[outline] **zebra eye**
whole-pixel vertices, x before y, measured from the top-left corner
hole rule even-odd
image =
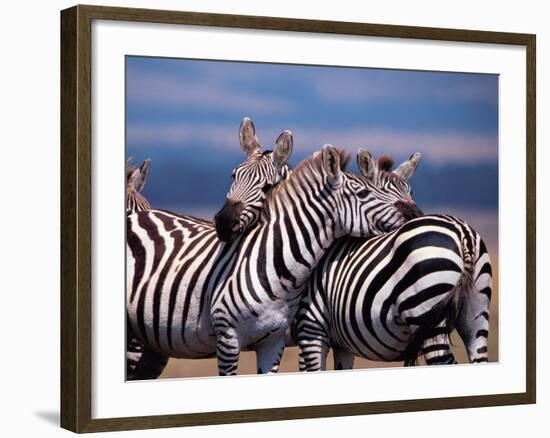
[[[357,193],[357,197],[358,197],[362,199],[366,198],[369,194],[370,193],[368,189],[364,189],[358,192]]]
[[[262,189],[263,192],[266,193],[274,186],[271,184],[266,184]]]

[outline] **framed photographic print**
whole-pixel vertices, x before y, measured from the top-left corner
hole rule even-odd
[[[87,6],[76,6],[61,12],[61,264],[61,427],[77,432],[135,429],[535,403],[535,35],[524,34]]]

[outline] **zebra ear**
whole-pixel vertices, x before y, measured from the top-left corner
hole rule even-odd
[[[133,171],[128,178],[127,185],[128,183],[128,188],[135,190],[137,192],[141,192],[145,185],[146,180],[150,171],[150,167],[151,163],[150,159],[148,159],[143,162],[141,166]]]
[[[357,164],[360,171],[362,175],[370,180],[374,180],[378,172],[378,171],[373,158],[369,151],[363,148],[359,148],[357,155]]]
[[[150,159],[146,159],[142,164],[140,168],[141,174],[143,175],[144,181],[144,183],[149,174],[151,166],[151,161]]]
[[[321,154],[322,154],[322,161],[323,167],[329,178],[329,182],[336,183],[341,177],[342,173],[341,169],[340,156],[337,150],[333,146],[329,144],[325,144],[323,147]]]
[[[293,146],[293,137],[291,131],[286,130],[281,133],[277,139],[275,148],[272,157],[274,163],[277,168],[280,168],[286,164],[292,152]]]
[[[255,128],[253,123],[251,119],[246,116],[241,123],[239,131],[239,135],[240,143],[242,150],[249,156],[255,151],[260,149],[260,144],[255,132]]]
[[[421,155],[419,152],[414,152],[409,159],[398,166],[394,171],[394,173],[403,178],[410,180],[414,174],[419,162]]]

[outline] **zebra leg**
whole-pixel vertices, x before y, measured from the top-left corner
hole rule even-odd
[[[422,344],[421,351],[427,365],[439,365],[456,364],[457,362],[451,350],[449,335],[447,333],[445,327],[445,322],[441,322],[434,330],[434,336],[425,340]]]
[[[322,299],[317,283],[308,285],[307,294],[302,301],[300,305],[301,307],[296,317],[296,333],[295,337],[299,347],[299,366],[300,371],[319,371],[326,370],[326,361],[328,353],[330,349],[330,340],[328,324],[328,318],[323,317],[326,313],[326,307]]]
[[[216,352],[218,367],[219,376],[236,375],[237,371],[240,353],[240,342],[237,333],[232,329],[230,330],[226,328],[225,330],[217,330]]]
[[[143,347],[141,343],[134,335],[133,331],[132,331],[130,322],[127,314],[126,331],[126,374],[127,376],[131,375],[134,371],[136,366],[141,358],[143,351]]]
[[[333,347],[334,361],[334,369],[337,370],[353,369],[354,357],[352,353],[345,349],[338,347]]]
[[[326,370],[326,361],[330,346],[325,340],[317,338],[306,339],[302,337],[299,341],[300,353],[300,367],[300,371],[322,371]]]
[[[167,357],[152,351],[142,346],[142,354],[133,370],[127,374],[127,380],[149,380],[158,378],[166,366],[168,359]]]
[[[143,353],[143,347],[141,343],[134,337],[130,337],[127,341],[126,356],[126,374],[129,375],[133,373],[136,367],[140,360]]]
[[[480,276],[475,284],[474,290],[469,291],[467,297],[462,307],[457,321],[456,328],[465,345],[470,363],[477,363],[488,362],[488,345],[491,281],[490,277]]]
[[[300,351],[299,356],[299,372],[306,371],[306,364],[304,359],[301,353]]]
[[[284,336],[262,344],[256,348],[257,360],[257,369],[258,374],[270,373],[274,373],[278,372],[281,359],[284,352],[286,341]]]
[[[492,269],[489,254],[483,241],[480,241],[478,249],[479,256],[476,261],[473,275],[472,277],[473,283],[471,287],[463,293],[464,297],[456,323],[456,328],[464,343],[471,363],[475,363],[488,362],[488,344],[490,303],[492,290]]]

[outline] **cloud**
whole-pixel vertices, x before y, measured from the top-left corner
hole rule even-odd
[[[295,127],[293,131],[294,139],[294,154],[302,157],[320,149],[326,142],[353,152],[360,147],[365,147],[375,155],[388,154],[398,159],[406,158],[416,151],[422,152],[424,159],[436,163],[450,162],[467,163],[494,161],[498,159],[498,139],[496,135],[454,132],[440,132],[398,131],[381,128],[377,129],[364,129],[358,128],[342,130],[316,129]],[[206,124],[202,125],[183,123],[166,124],[158,123],[130,123],[127,128],[127,142],[134,148],[155,146],[178,148],[191,148],[198,144],[214,149],[235,150],[239,147],[238,138],[238,126],[232,127]],[[267,128],[258,133],[260,140],[266,149],[271,147],[282,130]]]
[[[158,123],[132,123],[127,126],[127,142],[134,147],[149,147],[152,145],[162,145],[162,146],[187,148],[199,144],[214,148],[230,149],[238,147],[239,143],[238,136],[238,126],[233,127],[210,125],[199,125],[187,123],[166,124]]]
[[[468,76],[464,75],[451,79],[450,75],[440,74],[436,77],[433,73],[427,72],[423,73],[415,72],[405,75],[401,72],[389,71],[382,74],[377,72],[358,74],[352,71],[347,76],[345,80],[337,80],[329,75],[312,75],[311,84],[318,95],[325,99],[335,102],[346,102],[350,103],[375,101],[398,102],[418,100],[430,100],[446,103],[498,103],[498,91],[496,78],[487,76],[474,75]]]
[[[147,106],[174,106],[198,108],[214,108],[218,110],[232,110],[247,113],[275,114],[283,112],[289,109],[289,105],[286,100],[279,98],[262,96],[256,93],[247,92],[238,88],[238,83],[229,81],[221,81],[209,76],[202,78],[181,76],[177,77],[168,74],[144,72],[135,73],[127,76],[127,95],[129,104],[137,104]]]
[[[351,150],[355,150],[360,147],[365,147],[375,155],[386,154],[397,157],[408,157],[414,152],[418,151],[422,153],[424,159],[434,162],[470,162],[496,160],[498,156],[498,140],[496,136],[480,134],[469,134],[450,132],[441,133],[425,132],[410,132],[380,129],[372,130],[331,131],[321,132],[314,131],[299,133],[295,138],[295,144],[300,143],[301,149],[300,136],[304,141],[304,145],[310,145],[312,151],[317,150],[323,144],[328,142]]]

